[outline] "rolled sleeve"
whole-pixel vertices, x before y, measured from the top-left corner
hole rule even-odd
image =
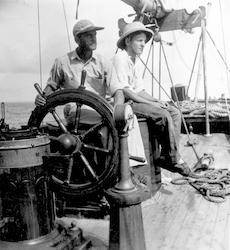
[[[118,56],[118,54],[117,54],[112,58],[112,62],[116,71],[118,79],[123,89],[124,88],[128,88],[130,87],[128,74],[128,70],[127,70],[129,66],[128,65],[126,60],[121,57],[123,56]]]
[[[143,90],[144,90],[144,87],[140,65],[134,65],[131,61],[131,60],[126,51],[122,51],[114,56],[112,59],[113,64],[117,73],[118,81],[122,84],[123,88],[127,88],[137,94]]]
[[[51,87],[53,91],[54,90],[55,91],[60,88],[63,77],[62,76],[62,71],[60,66],[59,65],[59,61],[56,59],[54,63],[50,72],[50,73],[49,77],[47,81],[47,85]]]
[[[105,64],[105,76],[106,82],[108,89],[108,94],[109,92],[110,96],[114,96],[117,90],[122,90],[123,88],[122,84],[119,82],[116,71],[111,61],[110,60],[106,60],[108,61]]]

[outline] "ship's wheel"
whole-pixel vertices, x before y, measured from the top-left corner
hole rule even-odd
[[[119,141],[117,131],[114,124],[113,113],[113,107],[103,98],[91,92],[79,87],[78,89],[62,90],[54,93],[47,97],[46,105],[37,107],[33,110],[28,122],[28,127],[36,127],[40,129],[49,115],[53,119],[60,133],[59,137],[50,136],[51,140],[57,145],[57,151],[50,154],[48,158],[48,165],[52,165],[52,184],[54,188],[64,194],[83,196],[87,194],[91,194],[99,190],[107,188],[112,185],[116,179],[118,168],[118,151]],[[71,124],[66,124],[65,119],[61,117],[57,110],[64,107],[68,102],[76,105],[75,121]],[[83,112],[83,107],[89,107],[92,111],[96,112],[100,115],[101,119],[93,124],[82,124],[80,119]]]

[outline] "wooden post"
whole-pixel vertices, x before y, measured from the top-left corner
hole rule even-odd
[[[201,75],[202,59],[202,53],[200,53],[199,63],[197,77],[195,91],[194,103],[197,104],[197,100],[198,96],[197,98],[199,92],[200,84]],[[202,34],[200,38],[201,40],[202,38]]]
[[[207,67],[206,58],[206,34],[205,21],[203,15],[201,20],[202,36],[202,48],[203,66],[203,70],[204,86],[205,104],[205,112],[206,128],[206,132],[205,136],[210,136],[210,128],[209,119],[208,102],[208,97],[207,82],[206,65]]]

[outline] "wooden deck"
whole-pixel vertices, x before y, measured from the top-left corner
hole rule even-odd
[[[230,197],[228,196],[226,201],[222,203],[216,203],[208,201],[189,184],[181,185],[176,185],[170,184],[164,184],[156,195],[156,204],[142,208],[143,221],[145,234],[146,250],[230,250]],[[194,147],[201,158],[204,153],[213,153],[214,157],[214,162],[213,167],[218,168],[230,168],[230,136],[223,134],[213,134],[209,137],[199,135],[199,143]],[[84,235],[91,238],[93,245],[92,249],[108,249],[109,229],[109,220],[83,219],[76,219],[79,227],[83,230]],[[191,167],[197,162],[196,156],[191,146],[187,146],[188,136],[183,134],[181,138],[181,153],[184,159]],[[180,176],[163,170],[164,175],[175,178]],[[68,218],[67,221],[71,222],[74,218]]]

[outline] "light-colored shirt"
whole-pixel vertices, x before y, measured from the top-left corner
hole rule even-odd
[[[86,70],[87,73],[85,83],[85,89],[93,92],[105,98],[107,93],[111,96],[113,96],[117,90],[122,88],[119,82],[114,68],[110,60],[94,52],[92,56],[88,61],[84,63],[74,50],[63,56],[56,59],[52,68],[50,74],[47,84],[51,86],[55,90],[63,88],[66,89],[78,88],[80,86],[82,70]]]
[[[114,66],[116,70],[118,79],[124,88],[128,88],[132,91],[137,94],[143,90],[144,90],[144,86],[143,79],[142,74],[143,76],[143,69],[142,64],[139,57],[135,57],[135,65],[128,54],[126,50],[122,50],[113,56],[112,61]]]
[[[80,86],[81,82],[81,75],[83,70],[87,71],[86,72],[86,77],[84,85],[85,89],[94,93],[108,100],[108,102],[112,102],[111,97],[115,94],[118,89],[123,89],[121,84],[118,80],[116,72],[111,61],[97,53],[93,52],[92,56],[87,62],[83,62],[76,52],[75,50],[70,52],[63,56],[56,59],[52,68],[50,74],[47,84],[55,91],[59,89],[76,89]],[[99,114],[89,106],[83,105],[82,108],[80,120],[81,123],[90,123],[90,124],[98,122],[101,118]],[[64,110],[64,115],[68,123],[75,121],[76,107],[75,103],[70,103]]]

